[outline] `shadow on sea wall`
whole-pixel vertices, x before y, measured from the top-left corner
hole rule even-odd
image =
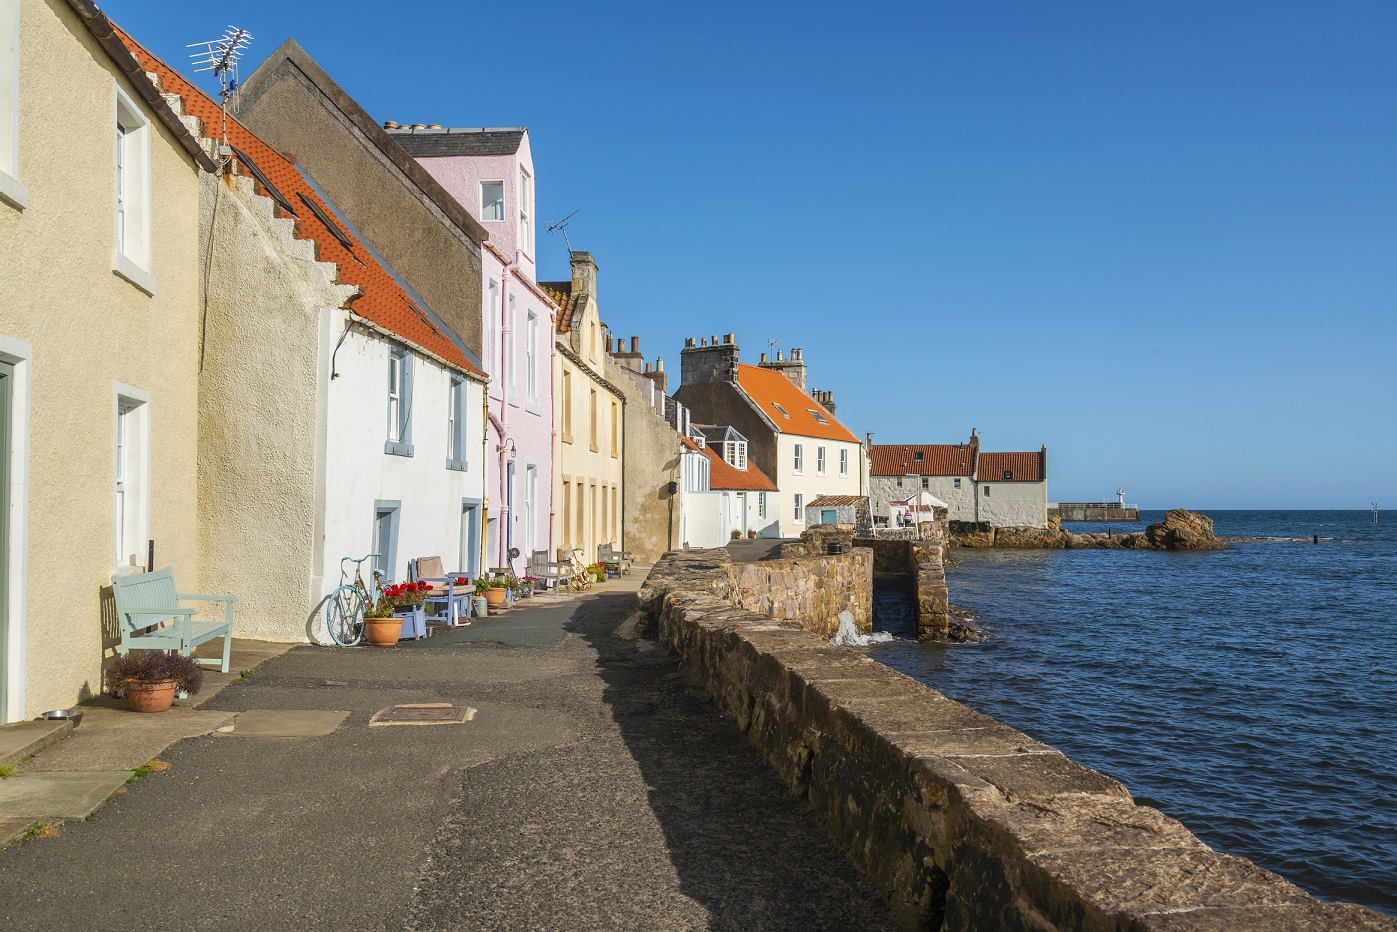
[[[1397,922],[1351,904],[1325,904],[1248,860],[1211,851],[1177,821],[1133,801],[1123,785],[856,652],[840,648],[794,624],[778,622],[739,607],[714,592],[731,570],[724,550],[671,553],[655,566],[641,591],[641,621],[738,725],[792,790],[804,797],[838,844],[910,927],[933,929],[1218,929],[1239,930],[1397,928]]]

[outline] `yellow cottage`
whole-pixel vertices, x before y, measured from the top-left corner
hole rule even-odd
[[[114,574],[143,570],[152,557],[157,568],[171,565],[182,591],[197,591],[202,581],[196,557],[196,460],[200,323],[199,262],[199,170],[214,171],[210,161],[88,0],[0,0],[0,722],[20,721],[100,693],[102,660],[120,637],[103,615],[104,595]]]

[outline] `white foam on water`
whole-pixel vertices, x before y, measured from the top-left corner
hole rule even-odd
[[[857,631],[852,614],[846,610],[839,614],[839,626],[838,630],[831,640],[836,646],[855,647],[865,647],[872,644],[888,642],[894,639],[890,633],[884,632],[876,632],[866,635],[861,634]]]

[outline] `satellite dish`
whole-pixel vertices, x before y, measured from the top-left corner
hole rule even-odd
[[[516,559],[520,557],[520,551],[517,547],[512,547],[507,550],[507,555],[509,559]]]

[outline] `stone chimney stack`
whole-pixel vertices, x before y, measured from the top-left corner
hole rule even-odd
[[[667,375],[664,368],[663,357],[658,357],[652,370],[649,364],[645,364],[645,370],[644,375],[652,381],[660,394],[667,394]]]
[[[630,340],[630,351],[626,352],[626,342],[624,338],[617,338],[615,353],[611,355],[616,363],[637,372],[641,372],[644,361],[643,356],[638,349],[638,337],[632,336]]]
[[[572,251],[571,256],[573,292],[585,292],[591,295],[593,301],[597,301],[597,278],[598,266],[590,253],[583,251]]]
[[[831,415],[835,414],[836,409],[832,391],[828,391],[813,389],[810,392],[811,397],[819,404],[825,408]]]
[[[713,337],[713,345],[709,345],[707,339],[687,338],[681,354],[681,385],[687,385],[719,382],[738,383],[738,371],[739,349],[732,334],[726,334],[723,343],[719,344],[717,337]]]
[[[777,351],[775,360],[767,360],[764,354],[760,367],[781,372],[803,392],[806,392],[806,366],[803,360],[803,349],[795,348],[790,351],[790,359],[783,359],[782,351]]]

